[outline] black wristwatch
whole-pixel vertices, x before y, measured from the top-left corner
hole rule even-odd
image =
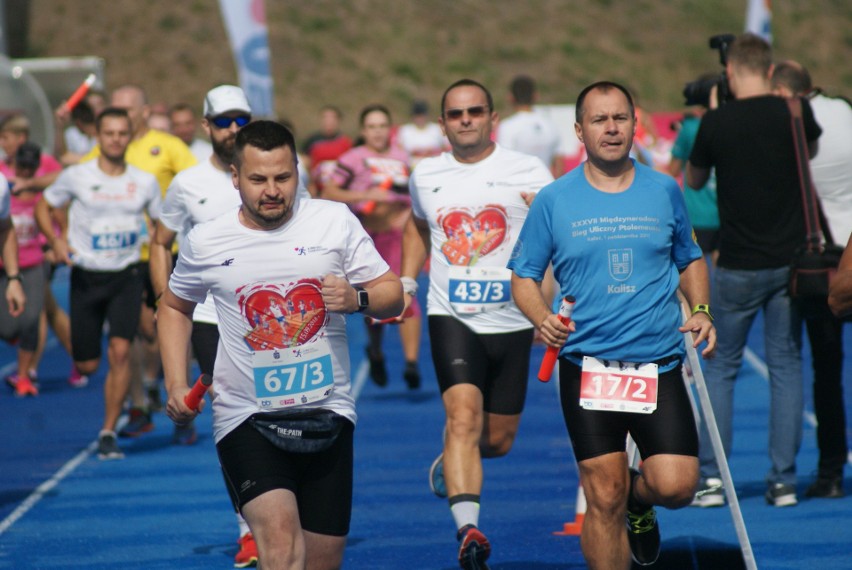
[[[356,294],[358,305],[357,312],[362,312],[366,310],[369,306],[369,297],[368,293],[364,288],[360,287],[354,287]]]
[[[10,282],[16,280],[22,282],[22,277],[20,273],[13,275],[8,275],[6,276],[8,281]]]

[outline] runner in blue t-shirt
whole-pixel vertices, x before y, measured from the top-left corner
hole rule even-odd
[[[560,348],[560,389],[563,412],[579,465],[588,505],[581,544],[587,561],[606,568],[629,568],[631,555],[638,564],[649,565],[659,557],[660,537],[653,504],[676,509],[690,504],[698,480],[697,437],[692,411],[679,369],[684,354],[683,331],[695,333],[695,347],[707,340],[703,355],[711,356],[716,342],[708,305],[709,294],[708,269],[692,232],[681,192],[675,180],[634,162],[628,157],[636,124],[631,95],[620,85],[604,81],[585,88],[578,98],[576,132],[589,157],[585,163],[542,190],[533,203],[508,266],[513,270],[512,289],[517,305],[538,329],[547,345]],[[571,295],[577,300],[572,323],[566,327],[544,302],[539,285],[550,262],[563,296]],[[634,438],[644,461],[641,473],[628,469],[625,442],[628,433]],[[680,288],[693,308],[693,316],[681,327],[681,313],[676,291]],[[626,515],[628,540],[612,535],[610,529],[619,528]]]

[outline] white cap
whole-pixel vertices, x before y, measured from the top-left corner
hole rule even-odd
[[[251,114],[251,109],[244,93],[241,88],[231,85],[221,85],[210,90],[205,97],[203,110],[205,117],[212,117],[229,112],[239,111]]]

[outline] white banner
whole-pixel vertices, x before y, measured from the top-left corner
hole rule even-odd
[[[771,22],[771,0],[749,0],[747,10],[745,31],[752,33],[761,37],[771,44],[772,43]]]
[[[273,82],[270,70],[270,56],[264,3],[263,0],[219,0],[220,8],[233,51],[240,85],[246,94],[254,116],[258,117],[275,118],[274,106]]]

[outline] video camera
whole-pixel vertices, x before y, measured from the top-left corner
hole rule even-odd
[[[725,70],[718,76],[694,81],[686,84],[683,90],[686,106],[701,105],[708,108],[712,87],[717,86],[717,100],[720,105],[735,98],[730,90]],[[728,48],[737,36],[730,34],[720,34],[710,38],[708,47],[719,51],[721,65],[725,67],[727,63]]]

